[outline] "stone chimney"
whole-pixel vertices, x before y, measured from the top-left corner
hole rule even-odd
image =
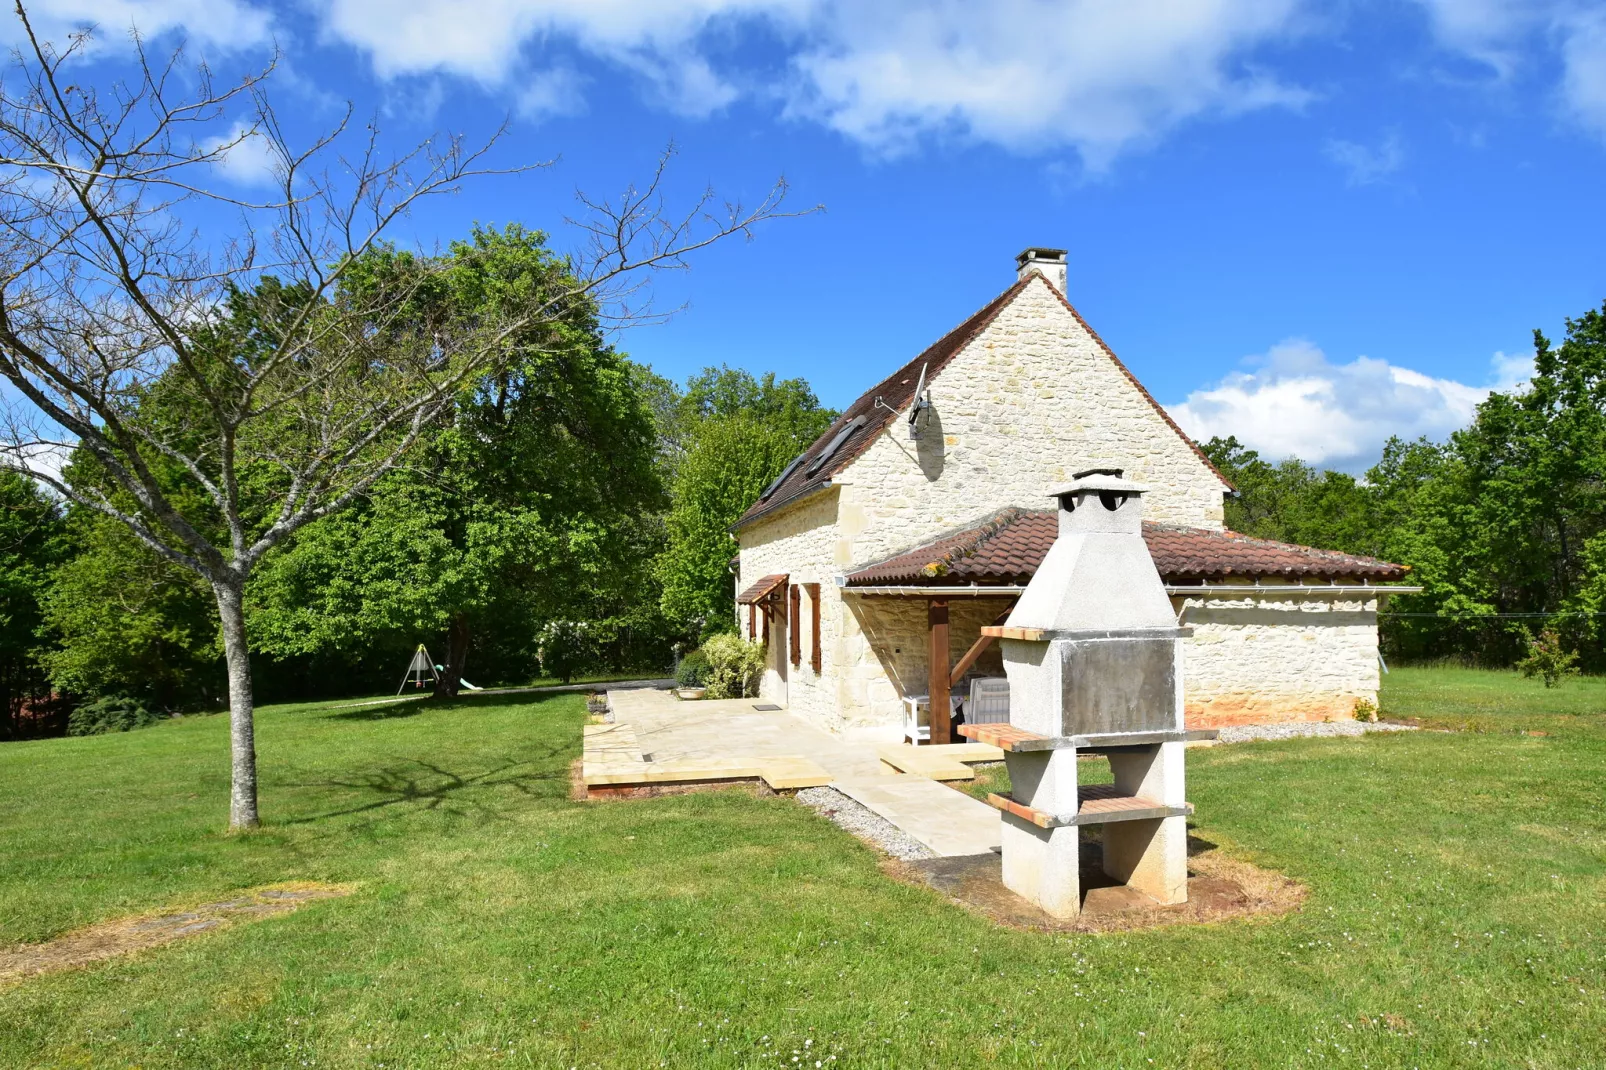
[[[1031,247],[1017,255],[1017,278],[1024,278],[1033,271],[1041,273],[1063,296],[1066,292],[1067,278],[1067,258],[1065,249]]]

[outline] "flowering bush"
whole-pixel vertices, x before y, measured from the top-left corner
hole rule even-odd
[[[708,698],[730,698],[751,697],[755,695],[764,670],[764,648],[762,644],[746,641],[733,634],[721,634],[709,638],[703,645],[700,652],[707,658],[708,672],[706,683]]]
[[[560,679],[567,684],[588,659],[590,654],[590,637],[588,622],[555,620],[544,625],[537,634],[537,654],[543,674]]]

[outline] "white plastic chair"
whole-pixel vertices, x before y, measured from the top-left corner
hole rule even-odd
[[[965,710],[965,719],[967,724],[1009,723],[1010,695],[1008,678],[1002,677],[978,677],[971,680],[970,697]]]
[[[929,743],[931,736],[929,720],[929,694],[905,695],[902,700],[905,708],[903,740],[917,746],[923,742]],[[958,713],[962,710],[963,695],[950,695],[951,712]]]

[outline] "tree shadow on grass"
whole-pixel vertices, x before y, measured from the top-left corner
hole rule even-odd
[[[327,714],[327,719],[346,721],[368,721],[400,719],[414,717],[428,709],[427,700],[407,699],[398,699],[393,702],[378,703],[350,709],[338,710]]]
[[[336,707],[326,713],[327,719],[347,721],[373,721],[413,717],[428,711],[472,710],[482,708],[538,705],[556,699],[572,699],[584,693],[549,693],[545,694],[500,695],[482,695],[466,694],[450,699],[433,697],[399,696],[393,699],[376,700],[345,708]]]
[[[285,821],[285,825],[311,824],[335,818],[366,814],[400,817],[415,810],[438,811],[458,816],[495,817],[502,808],[498,796],[477,798],[476,790],[509,788],[528,798],[539,798],[546,794],[539,789],[546,783],[559,782],[565,789],[549,796],[560,802],[565,796],[569,774],[556,745],[526,761],[510,761],[476,774],[461,774],[422,759],[410,759],[348,778],[337,778],[291,783],[290,787],[340,789],[356,794],[361,800],[347,806]]]
[[[500,694],[486,694],[464,693],[452,699],[432,697],[422,703],[430,708],[445,710],[493,707],[534,706],[556,702],[560,704],[584,701],[586,692],[575,692]]]

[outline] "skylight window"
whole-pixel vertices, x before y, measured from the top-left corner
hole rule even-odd
[[[806,451],[794,458],[761,494],[760,500],[767,500],[778,489],[803,461],[806,455]]]
[[[836,453],[852,434],[865,424],[865,419],[862,415],[852,420],[835,435],[807,469],[806,474],[811,477],[815,475]]]

